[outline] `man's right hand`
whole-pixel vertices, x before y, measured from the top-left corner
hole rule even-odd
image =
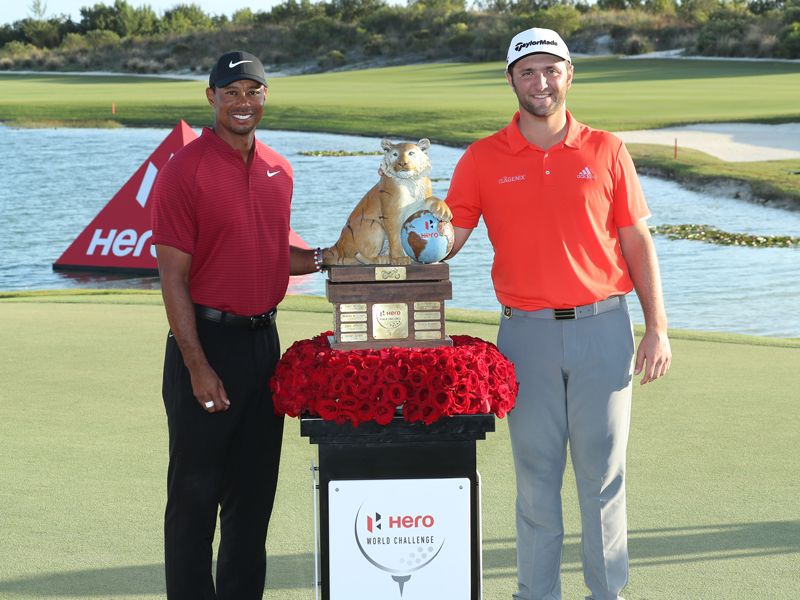
[[[191,255],[170,246],[156,245],[156,251],[163,298],[169,324],[182,355],[185,364],[190,373],[193,392],[202,409],[207,412],[219,412],[228,410],[230,403],[222,382],[208,362],[200,342],[197,331],[195,309],[189,291],[189,276],[192,260]]]
[[[226,411],[230,408],[230,402],[222,382],[212,368],[207,364],[201,367],[197,367],[190,371],[192,387],[195,397],[203,410],[210,413]]]

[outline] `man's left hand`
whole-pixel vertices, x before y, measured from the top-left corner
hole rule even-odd
[[[654,381],[667,373],[671,363],[672,354],[669,340],[665,331],[646,331],[638,347],[635,364],[634,373],[637,375],[643,372],[644,374],[640,382],[641,385]]]

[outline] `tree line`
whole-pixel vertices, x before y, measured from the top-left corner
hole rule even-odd
[[[130,72],[208,71],[215,57],[229,48],[248,48],[272,67],[295,67],[313,71],[362,64],[389,64],[434,60],[501,61],[512,33],[532,26],[547,27],[559,31],[575,53],[610,53],[631,55],[660,50],[683,49],[686,54],[735,57],[800,58],[800,0],[599,0],[591,5],[584,0],[480,0],[468,5],[466,0],[409,0],[405,6],[389,5],[383,0],[286,0],[267,11],[242,9],[229,16],[207,14],[196,4],[178,4],[159,15],[148,6],[133,6],[126,0],[115,0],[113,4],[99,3],[81,8],[79,21],[64,15],[47,16],[44,0],[34,0],[30,17],[0,27],[0,69],[103,70]]]

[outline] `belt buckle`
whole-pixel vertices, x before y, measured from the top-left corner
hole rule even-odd
[[[503,314],[504,318],[509,319],[512,317],[512,308],[504,305],[503,310]]]
[[[251,316],[250,319],[249,330],[256,330],[265,327],[269,325],[273,322],[275,315],[275,311],[269,311],[271,312],[260,314],[262,315]]]
[[[576,319],[576,312],[575,308],[564,308],[560,309],[554,309],[554,320],[571,320]]]
[[[258,315],[256,316],[251,316],[250,319],[249,330],[256,330],[261,328],[265,326],[269,321],[269,315]]]

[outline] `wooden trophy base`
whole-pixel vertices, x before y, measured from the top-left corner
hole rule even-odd
[[[330,344],[332,348],[341,350],[362,349],[377,349],[391,347],[425,347],[452,346],[452,340],[445,335],[444,301],[452,297],[452,286],[449,280],[449,266],[445,263],[403,265],[401,266],[359,265],[329,267],[326,285],[326,296],[334,305],[334,334]]]

